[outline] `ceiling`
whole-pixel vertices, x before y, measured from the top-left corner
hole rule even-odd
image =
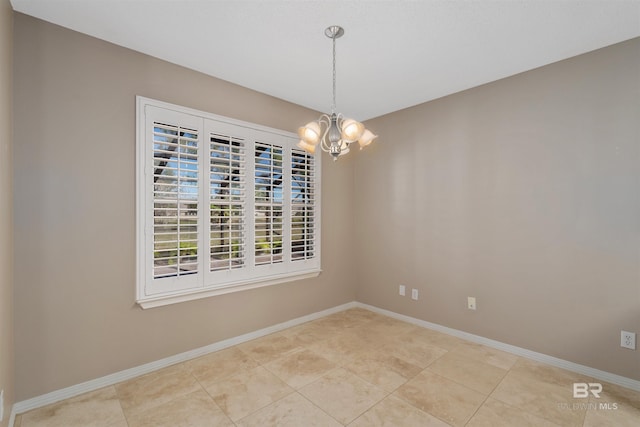
[[[635,37],[640,36],[640,0],[451,0],[397,1],[171,0],[10,0],[15,10],[35,17],[313,109],[326,112],[331,108],[331,40],[324,36],[324,29],[330,25],[341,25],[346,34],[337,41],[337,110],[362,121]]]

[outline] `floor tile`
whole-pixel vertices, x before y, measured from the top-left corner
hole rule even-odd
[[[393,391],[406,382],[421,372],[422,368],[396,357],[375,352],[371,352],[345,365],[345,368],[367,381],[389,392]]]
[[[124,422],[125,418],[114,387],[110,386],[93,392],[88,393],[28,412],[21,416],[21,427],[37,427],[41,426],[54,427],[109,427],[114,424]]]
[[[357,308],[352,308],[341,312],[342,315],[356,319],[360,319],[368,321],[379,319],[383,319],[386,317],[382,315],[369,310],[368,309],[356,307]]]
[[[280,332],[280,334],[289,338],[294,345],[300,346],[304,346],[328,339],[335,335],[337,332],[331,329],[325,328],[312,322],[309,322],[290,328]]]
[[[487,363],[478,361],[469,357],[454,353],[447,353],[432,363],[427,369],[430,371],[459,383],[471,389],[487,395],[492,392],[508,371],[494,366]]]
[[[253,369],[258,366],[258,363],[246,354],[235,347],[231,347],[191,360],[184,364],[200,383],[205,388],[221,380],[240,373]]]
[[[454,426],[463,426],[471,417],[485,400],[486,396],[448,379],[425,370],[413,379],[398,389],[394,394],[420,409]]]
[[[180,397],[157,408],[153,408],[137,415],[128,418],[128,427],[233,427],[233,423],[214,402],[210,396],[202,389],[193,393]]]
[[[452,350],[456,347],[465,342],[465,341],[459,338],[443,333],[415,325],[414,328],[410,331],[406,333],[422,340],[429,344],[448,350]]]
[[[214,384],[206,389],[216,403],[232,421],[236,421],[278,400],[294,391],[285,383],[262,366],[226,379]]]
[[[416,408],[402,400],[394,396],[389,396],[367,411],[348,426],[350,427],[447,427],[450,425],[433,416]]]
[[[373,319],[368,325],[372,328],[378,331],[382,334],[389,336],[397,336],[402,334],[408,332],[412,331],[415,327],[415,325],[389,317],[384,316],[377,318]]]
[[[519,357],[517,361],[514,365],[511,370],[522,375],[528,375],[532,378],[552,384],[568,387],[572,389],[574,382],[594,382],[593,378],[580,374],[525,358]]]
[[[365,319],[361,319],[350,317],[341,312],[324,317],[320,319],[315,320],[311,322],[314,326],[323,328],[324,329],[330,330],[334,333],[338,333],[347,329],[362,325],[364,323],[368,321]]]
[[[337,328],[344,329],[348,329],[364,325],[374,319],[376,315],[370,311],[356,308],[336,313],[318,320],[319,324],[333,323]]]
[[[637,427],[640,423],[640,410],[633,408],[616,406],[614,410],[610,405],[607,409],[601,409],[598,405],[597,407],[588,409],[585,418],[583,425],[585,427],[608,427],[612,426],[619,427]]]
[[[508,370],[512,368],[518,359],[518,356],[496,349],[479,344],[467,341],[462,341],[460,345],[451,350],[451,352],[469,357],[481,362],[484,362],[499,368]]]
[[[583,422],[588,403],[588,399],[573,399],[572,385],[561,385],[552,383],[545,380],[536,378],[528,372],[519,372],[515,369],[510,371],[492,393],[491,397],[516,408],[532,413],[563,426],[581,426]]]
[[[140,413],[168,402],[178,397],[200,390],[201,388],[196,379],[183,364],[179,364],[118,384],[115,387],[123,410],[127,417]]]
[[[584,427],[617,426],[624,427],[631,426],[635,427],[640,425],[640,392],[632,390],[604,382],[600,382],[603,388],[599,398],[590,397],[590,404],[585,417]]]
[[[296,390],[297,389],[314,381],[321,377],[337,366],[335,364],[307,349],[301,349],[290,353],[263,366]]]
[[[236,425],[240,427],[317,427],[339,427],[343,425],[331,417],[303,397],[298,393],[293,393],[278,401],[240,420]]]
[[[354,328],[348,332],[353,336],[358,336],[369,348],[379,348],[382,346],[395,343],[396,336],[381,331],[374,326],[372,326],[372,321],[362,326]]]
[[[294,350],[300,347],[289,338],[281,334],[277,333],[263,337],[238,345],[237,348],[244,352],[260,364],[264,364],[272,361],[293,350]]]
[[[301,394],[343,424],[349,423],[386,396],[386,392],[375,386],[366,382],[355,375],[341,368],[332,371],[315,382],[306,386],[299,390]]]
[[[591,396],[591,400],[594,401],[616,403],[640,410],[640,392],[602,381],[600,381],[603,388],[599,398]]]
[[[502,426],[507,427],[515,426],[522,427],[558,427],[560,426],[540,417],[512,407],[494,399],[489,398],[480,408],[466,425],[468,427],[498,427]]]
[[[331,338],[308,345],[307,347],[315,353],[340,366],[348,363],[362,356],[362,354],[367,352],[368,347],[366,343],[356,336],[350,334],[344,335],[339,334]]]
[[[420,338],[409,335],[402,335],[396,339],[394,343],[383,346],[379,351],[399,358],[420,367],[424,369],[440,357],[447,353],[447,350],[441,348],[433,345]]]

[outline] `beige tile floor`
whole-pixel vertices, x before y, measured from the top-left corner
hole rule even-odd
[[[640,426],[640,393],[605,383],[600,399],[572,399],[573,382],[598,382],[587,377],[403,322],[362,309],[356,308],[332,315],[124,382],[19,415],[15,427],[54,426],[74,427],[211,426],[286,426],[299,427],[322,426],[518,426]]]

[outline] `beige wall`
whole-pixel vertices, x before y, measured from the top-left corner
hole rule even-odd
[[[354,270],[350,264],[351,242],[343,238],[350,231],[351,186],[353,166],[348,162],[323,162],[323,273],[317,278],[142,311],[135,304],[135,209],[134,205],[135,127],[135,95],[140,95],[281,129],[295,131],[299,125],[316,117],[319,113],[19,14],[15,14],[15,266],[16,392],[18,401],[199,347],[355,300]]]
[[[12,31],[13,19],[13,13],[9,0],[0,0],[0,389],[4,389],[4,418],[0,425],[4,427],[8,424],[9,415],[14,395],[14,338],[13,319],[12,232],[12,158],[12,93],[13,35]]]
[[[372,120],[366,124],[380,135],[379,142],[357,157],[355,174],[358,301],[639,380],[640,376],[640,352],[620,348],[620,330],[640,332],[640,39],[636,39]],[[398,284],[420,289],[420,301],[398,296]],[[466,296],[477,297],[477,311],[466,310]]]

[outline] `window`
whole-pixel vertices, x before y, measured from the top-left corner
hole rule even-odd
[[[137,97],[137,302],[145,308],[315,276],[320,273],[320,227],[319,214],[320,177],[319,158],[295,147],[297,139],[295,134],[268,128],[144,98]]]

